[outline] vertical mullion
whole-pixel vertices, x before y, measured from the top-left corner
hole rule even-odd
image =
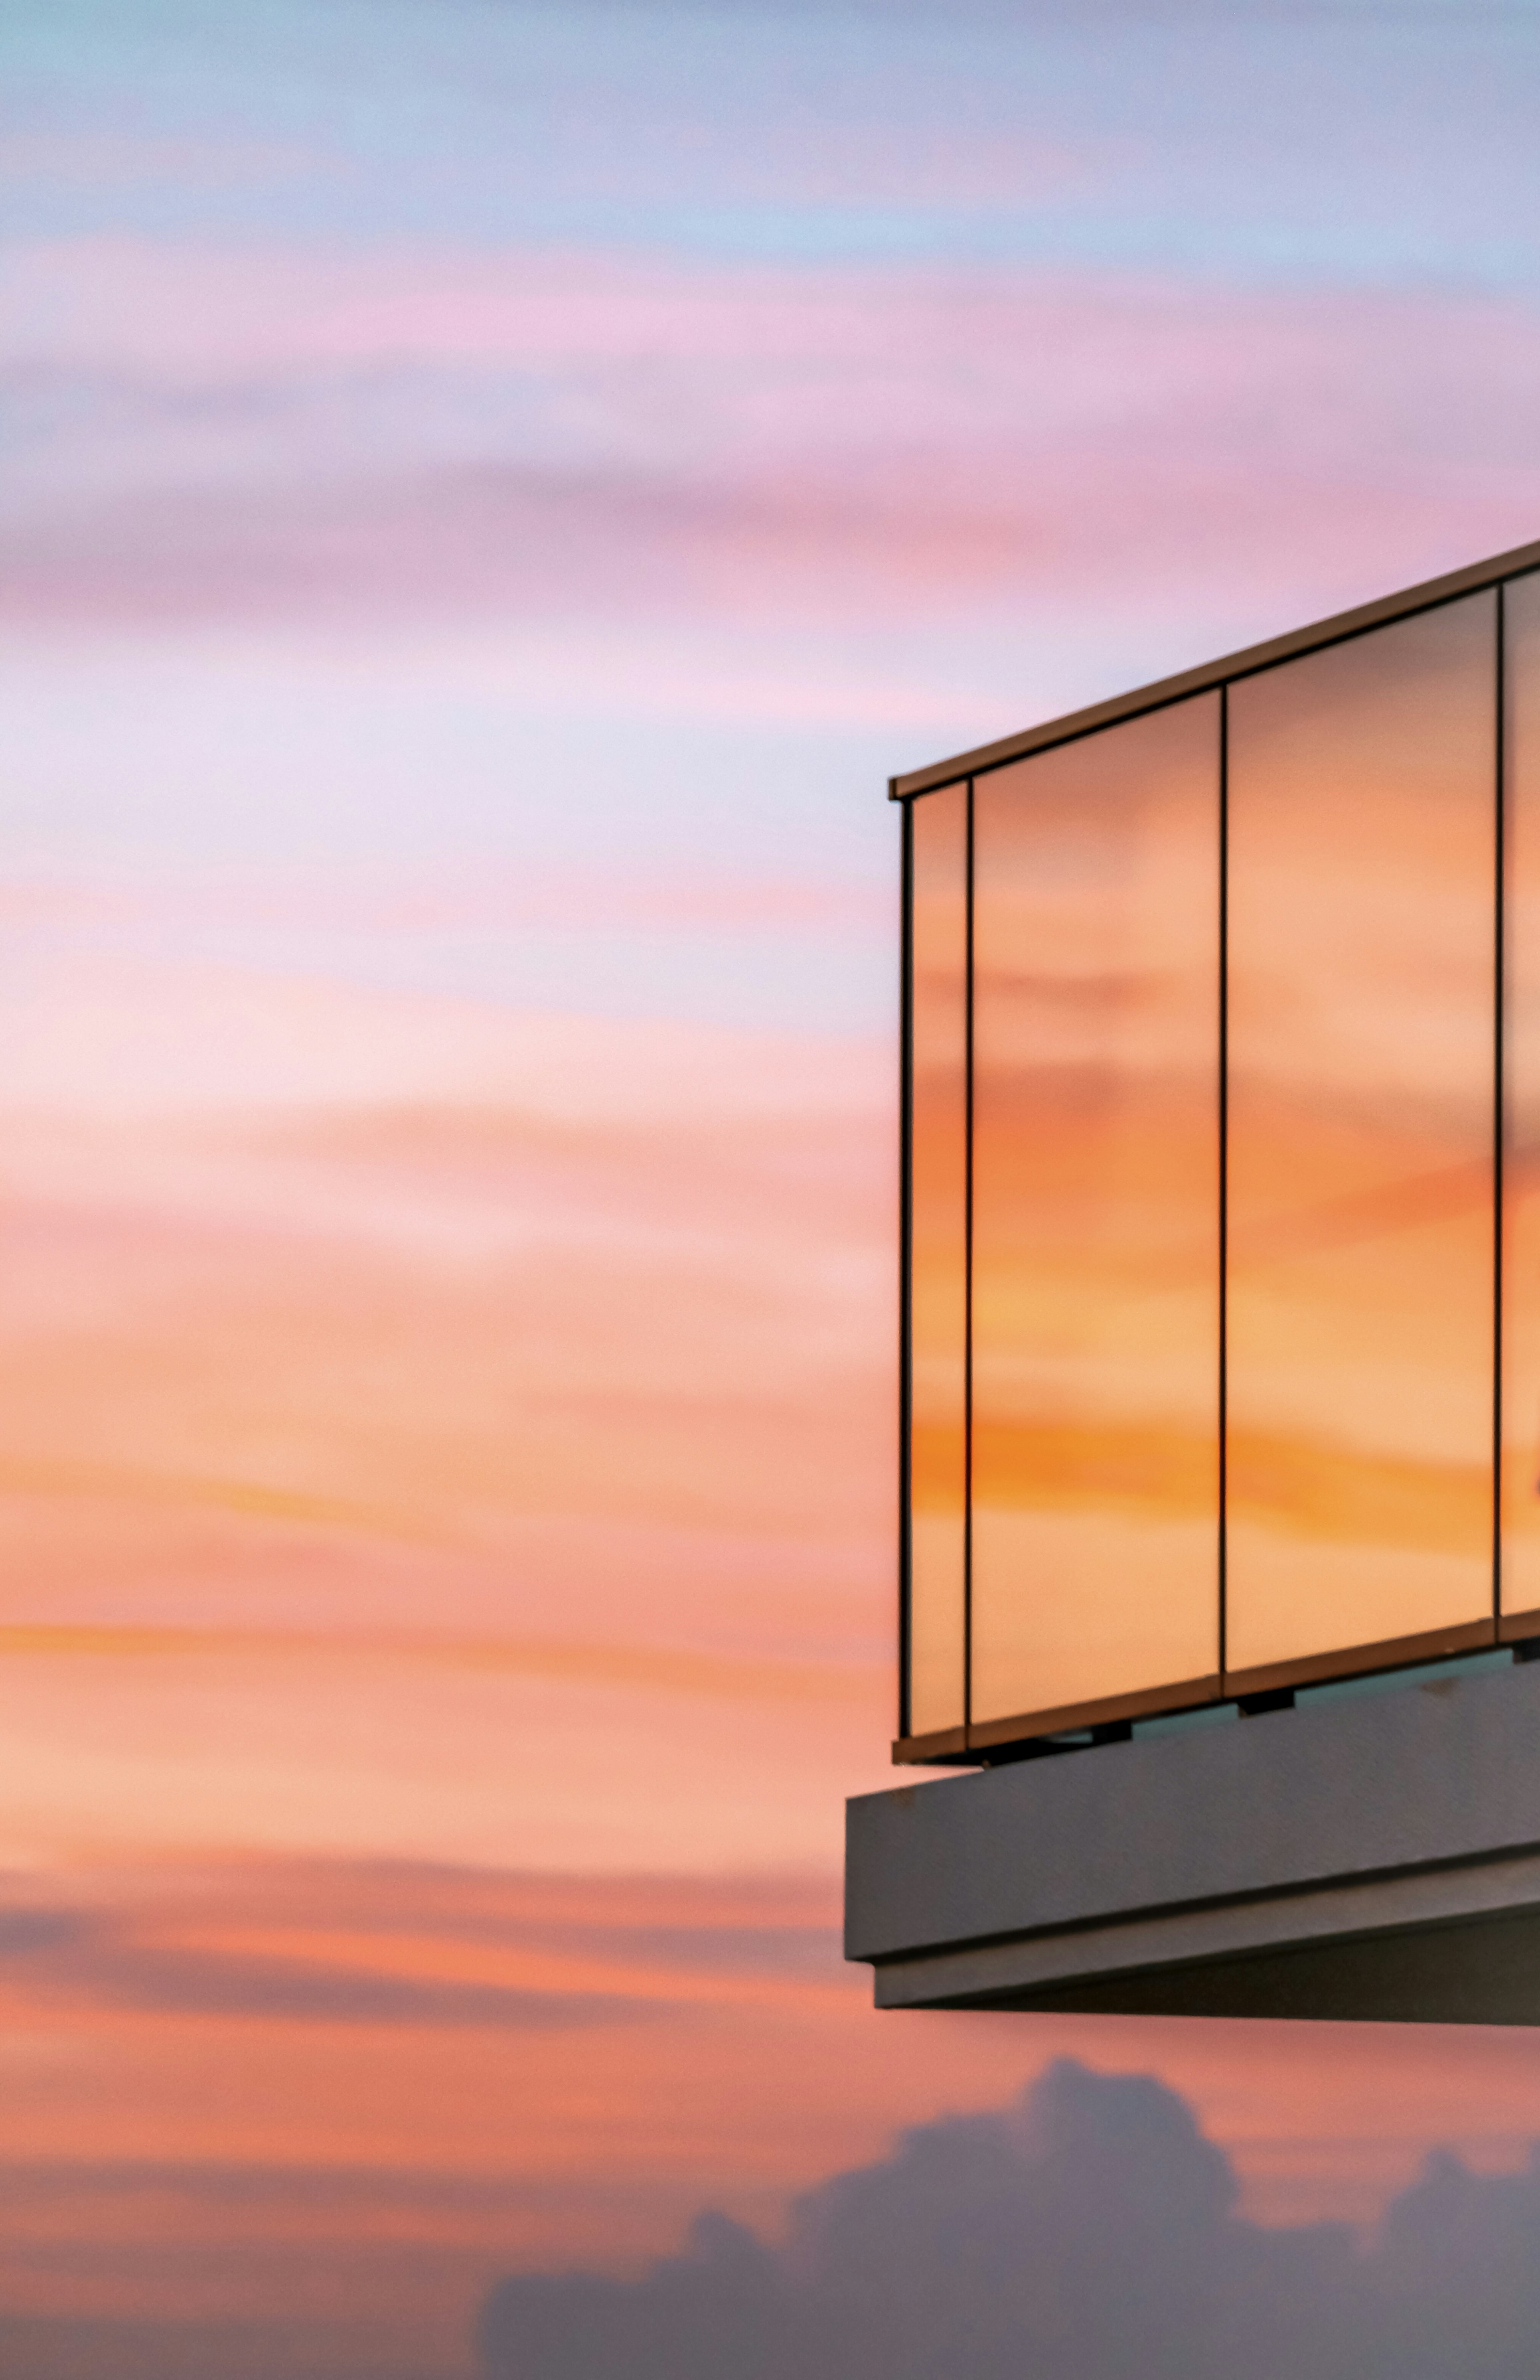
[[[1500,581],[1496,590],[1495,722],[1494,1049],[1493,1137],[1493,1342],[1492,1593],[1494,1641],[1500,1640],[1502,1606],[1503,1426],[1503,1305],[1507,1121],[1506,1111],[1506,870],[1508,790],[1506,717],[1506,589]]]
[[[899,1335],[899,1682],[898,1735],[902,1740],[911,1732],[912,1459],[913,1075],[913,973],[914,834],[913,803],[902,804],[900,999]]]
[[[975,846],[975,783],[970,777],[966,792],[965,1055],[964,1278],[964,1724],[965,1735],[972,1723],[973,1649],[973,1404],[974,1156],[975,1114],[974,1051]]]
[[[1218,1335],[1218,1664],[1222,1686],[1228,1665],[1228,1258],[1229,1087],[1228,999],[1229,982],[1229,683],[1219,687],[1219,962],[1218,1101],[1219,1116]]]

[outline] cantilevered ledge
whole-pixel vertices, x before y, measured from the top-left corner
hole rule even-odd
[[[1041,2009],[1069,2011],[1540,2024],[1540,1662],[1430,1680],[1251,1717],[1239,1717],[857,1798],[847,1805],[846,1953],[873,1965],[879,2007]]]

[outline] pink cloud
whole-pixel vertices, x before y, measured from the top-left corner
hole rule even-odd
[[[768,930],[848,936],[880,932],[886,943],[892,930],[893,898],[869,885],[819,880],[665,872],[641,877],[552,868],[532,873],[490,862],[463,874],[451,860],[438,871],[415,869],[409,880],[386,868],[330,870],[321,861],[306,868],[182,869],[173,879],[13,874],[0,888],[0,922],[16,933],[135,926],[178,939],[196,929],[297,929],[333,933],[406,934],[553,926],[571,932],[606,932],[624,928]]]
[[[262,974],[211,965],[103,961],[38,954],[18,968],[6,1000],[9,1029],[0,1051],[0,1104],[12,1109],[118,1115],[361,1107],[503,1107],[551,1119],[646,1119],[659,1131],[682,1122],[850,1110],[886,1113],[891,1071],[877,1040],[746,1030],[666,1019],[588,1018],[517,1012],[472,998],[378,990],[325,978]]]
[[[999,269],[687,267],[590,255],[249,252],[83,242],[25,252],[14,269],[19,349],[33,370],[139,375],[146,390],[266,391],[247,431],[225,428],[201,465],[196,419],[85,493],[46,462],[12,530],[11,619],[91,620],[297,613],[679,617],[841,621],[1016,613],[1092,598],[1130,607],[1198,599],[1287,610],[1521,540],[1540,517],[1540,480],[1527,431],[1540,322],[1521,300],[1452,293],[1262,291]],[[470,372],[492,388],[518,376],[519,423],[468,443],[438,427],[439,375]],[[403,373],[405,415],[382,445],[334,407],[348,374]]]

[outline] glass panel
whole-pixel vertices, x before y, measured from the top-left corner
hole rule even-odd
[[[964,1718],[967,1101],[967,786],[958,784],[912,803],[911,1413],[910,1622],[909,1729],[916,1735],[961,1725]]]
[[[1230,983],[1228,1657],[1235,1671],[1480,1621],[1491,1612],[1495,868],[1495,596],[1484,593],[1241,682],[1230,693]]]
[[[1213,1675],[1218,1667],[1219,698],[1211,694],[1043,753],[977,781],[976,788],[973,1717],[983,1722]]]
[[[1506,589],[1508,805],[1506,844],[1506,1138],[1504,1227],[1502,1607],[1506,1615],[1540,1611],[1540,578],[1516,581]]]

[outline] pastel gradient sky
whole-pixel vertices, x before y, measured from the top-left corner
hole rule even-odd
[[[0,2339],[39,2380],[451,2380],[471,2369],[474,2310],[500,2274],[660,2252],[708,2200],[775,2232],[791,2196],[944,2109],[999,2107],[1056,2055],[1156,2071],[1191,2097],[1267,2221],[1375,2214],[1437,2138],[1500,2168],[1540,2130],[1540,2046],[1527,2034],[873,2015],[835,1940],[842,1796],[882,1783],[891,1714],[894,827],[886,775],[1540,530],[1540,6],[1525,0],[54,0],[2,17],[5,758],[0,1705]]]

